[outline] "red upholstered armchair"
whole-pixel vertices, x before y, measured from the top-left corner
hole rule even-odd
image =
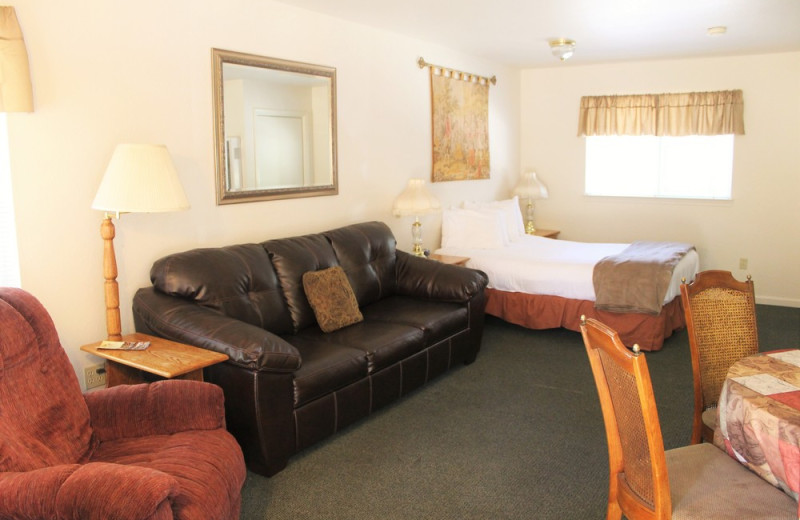
[[[55,519],[238,519],[241,501],[241,488],[246,474],[241,449],[225,428],[223,393],[217,386],[194,381],[162,381],[147,385],[120,386],[82,395],[77,377],[59,341],[52,320],[40,302],[23,290],[4,288],[0,290],[0,519]]]

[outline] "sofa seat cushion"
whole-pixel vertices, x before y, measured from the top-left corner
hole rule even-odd
[[[317,397],[334,391],[361,378],[399,362],[423,350],[426,346],[423,331],[419,328],[401,324],[366,320],[331,333],[324,333],[317,327],[311,327],[294,336],[289,338],[303,357],[303,363],[295,378],[295,406],[299,406]],[[346,352],[356,352],[356,358],[363,363],[364,372],[343,370],[340,366],[335,369],[330,368],[343,360],[347,356]],[[349,380],[345,375],[358,375]]]
[[[160,471],[177,479],[180,491],[173,504],[175,518],[187,519],[198,518],[230,518],[231,506],[239,500],[244,473],[244,469],[234,456],[239,450],[235,440],[224,429],[213,431],[188,431],[167,435],[156,435],[147,437],[120,439],[101,443],[93,453],[89,462],[104,462],[145,467]],[[221,490],[226,492],[209,494],[208,489]],[[238,515],[238,508],[234,506],[234,513]]]
[[[291,341],[303,357],[301,366],[294,374],[294,407],[296,408],[313,400],[367,377],[368,373],[367,359],[363,351],[329,340],[342,332],[324,333],[316,326],[305,330],[297,335],[284,337],[287,341]],[[312,330],[316,334],[309,334]]]
[[[381,300],[361,310],[366,320],[388,322],[405,325],[417,328],[423,332],[426,346],[430,346],[465,330],[469,324],[468,310],[464,305],[453,303],[418,299],[395,295]]]

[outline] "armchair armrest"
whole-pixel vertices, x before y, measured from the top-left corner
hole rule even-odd
[[[0,518],[17,519],[56,518],[56,500],[60,489],[69,476],[79,468],[79,464],[66,464],[22,472],[0,472]]]
[[[292,372],[298,369],[301,363],[301,357],[296,348],[276,335],[264,329],[224,315],[195,303],[161,293],[149,287],[138,290],[133,301],[134,318],[137,331],[181,342],[227,354],[231,363],[247,368],[260,371],[283,372]]]
[[[397,250],[396,254],[397,262],[397,290],[400,294],[422,298],[453,302],[467,302],[477,295],[482,294],[488,283],[488,277],[482,271],[446,264],[425,258],[418,257],[409,253]]]
[[[172,499],[176,496],[179,490],[179,485],[175,478],[160,471],[140,466],[105,463],[90,463],[81,466],[65,481],[58,493],[56,504],[58,518],[73,520],[102,520],[112,518],[116,520],[143,520],[151,518],[163,518],[165,513],[171,510]]]
[[[222,389],[215,385],[198,381],[180,380],[162,380],[151,384],[123,385],[84,394],[95,438],[101,442],[115,439],[175,433],[190,430],[211,430],[225,427],[224,399]]]
[[[137,466],[126,466],[104,463],[91,463],[84,465],[72,464],[60,465],[24,472],[10,472],[0,473],[0,519],[39,519],[98,520],[112,518],[120,520],[145,520],[160,512],[171,510],[171,498],[177,494],[179,487],[174,478],[159,471]]]

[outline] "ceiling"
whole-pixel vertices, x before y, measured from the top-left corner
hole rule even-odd
[[[547,41],[556,38],[570,38],[577,42],[575,53],[564,65],[633,60],[752,54],[794,51],[800,51],[800,0],[401,0],[277,0],[283,3],[439,44],[472,55],[512,66],[537,67],[559,65],[558,59],[552,56]],[[727,32],[720,36],[709,36],[706,30],[716,26],[727,26]]]

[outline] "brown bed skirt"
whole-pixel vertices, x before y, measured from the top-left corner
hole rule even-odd
[[[617,313],[595,309],[594,302],[586,300],[578,300],[548,295],[535,295],[524,293],[502,291],[486,288],[487,300],[486,313],[500,318],[506,321],[532,329],[548,329],[561,327],[576,331],[580,331],[580,319],[582,315],[599,320],[618,332],[623,343],[628,347],[637,342],[642,350],[653,351],[661,349],[664,339],[685,326],[685,319],[679,295],[663,307],[660,314],[656,315],[636,313]]]

